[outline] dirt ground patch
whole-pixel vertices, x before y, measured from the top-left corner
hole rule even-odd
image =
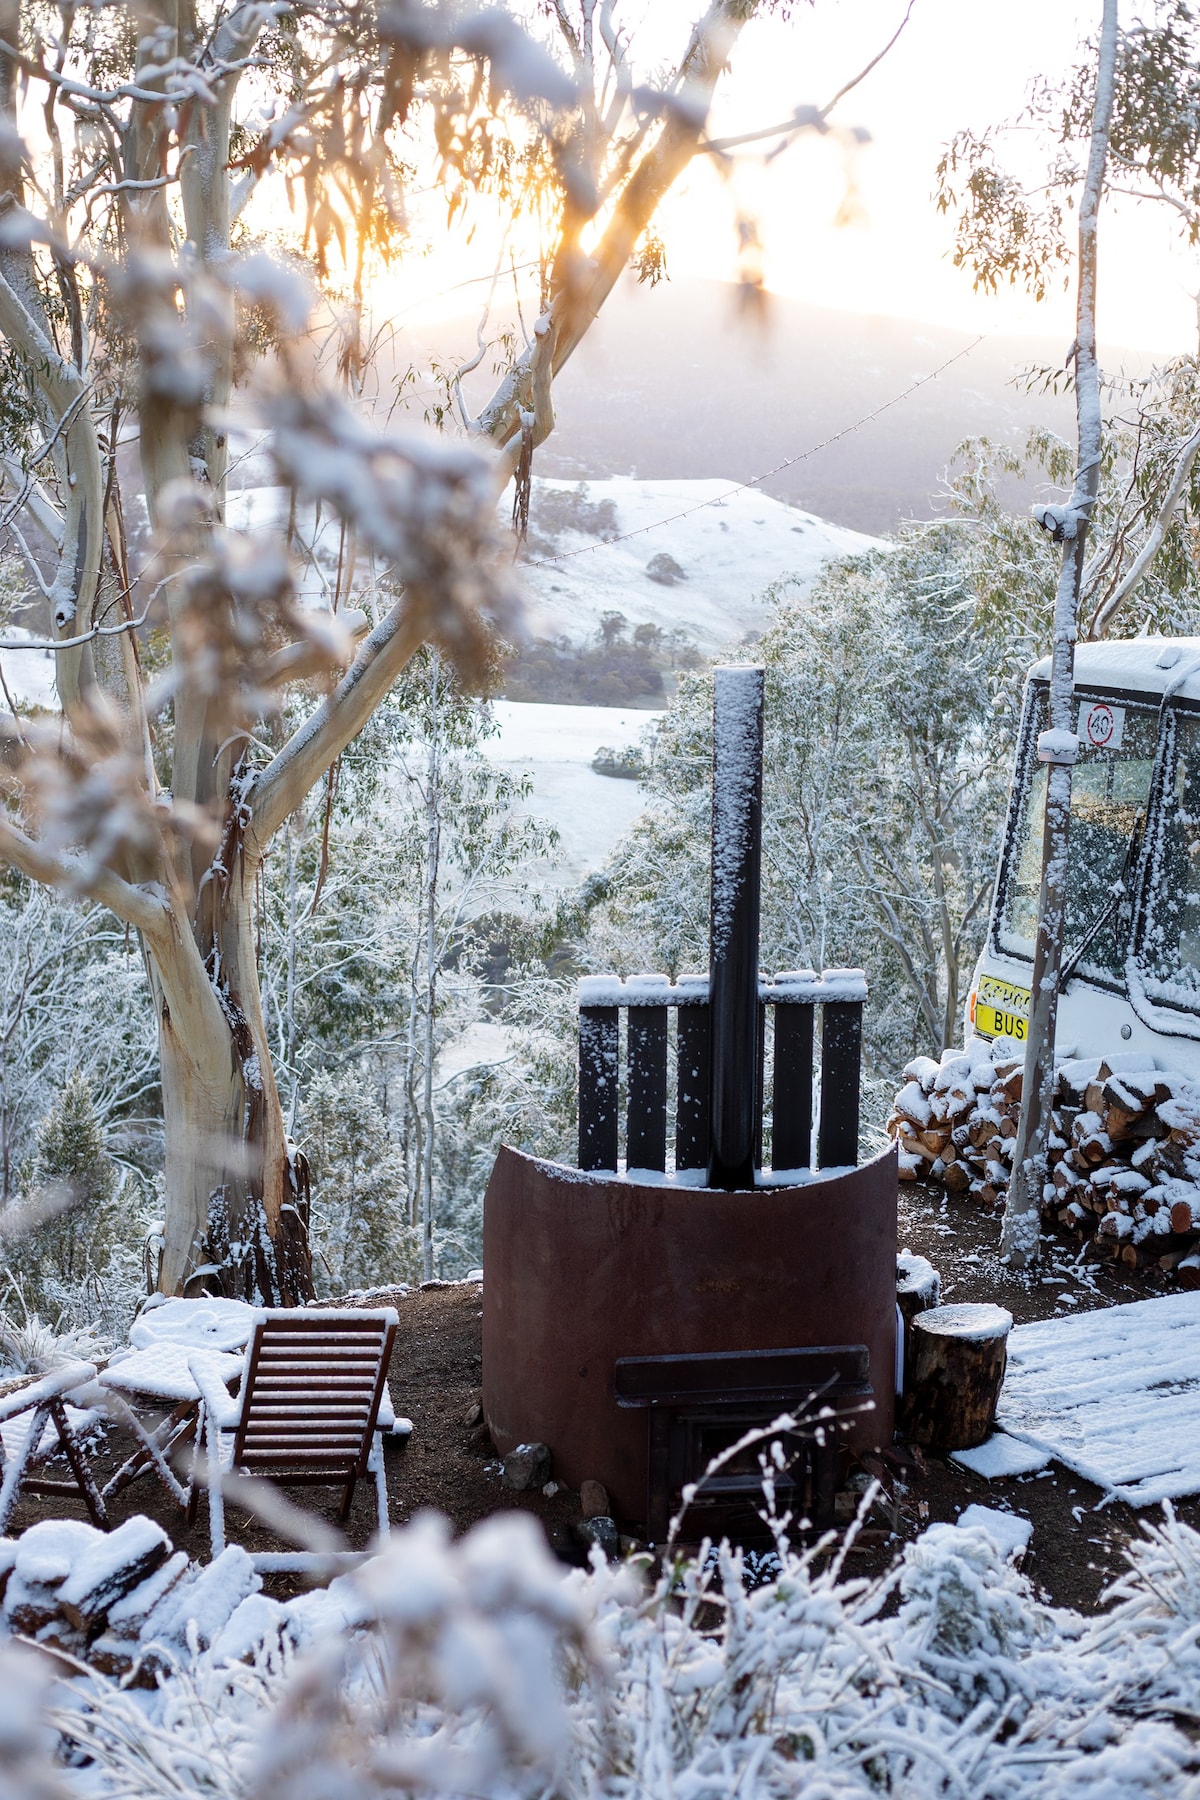
[[[506,1486],[485,1426],[473,1420],[481,1378],[482,1288],[474,1282],[432,1287],[397,1299],[401,1322],[389,1378],[396,1407],[415,1426],[407,1445],[389,1440],[386,1451],[392,1519],[399,1524],[430,1508],[445,1514],[457,1534],[491,1513],[511,1509],[529,1510],[541,1521],[553,1550],[567,1562],[583,1560],[578,1496],[568,1491],[518,1493]],[[1024,1567],[1046,1600],[1090,1612],[1125,1566],[1123,1548],[1140,1533],[1139,1519],[1160,1517],[1157,1508],[1140,1515],[1122,1503],[1105,1503],[1102,1491],[1056,1465],[1036,1475],[988,1482],[933,1454],[925,1457],[899,1446],[881,1470],[885,1487],[847,1563],[851,1573],[882,1572],[901,1547],[932,1522],[951,1521],[974,1501],[1010,1510],[1031,1520],[1034,1534]],[[1038,1268],[1016,1275],[998,1257],[999,1219],[939,1189],[910,1185],[900,1189],[900,1247],[928,1257],[941,1274],[944,1300],[999,1302],[1021,1323],[1171,1292],[1167,1279],[1085,1261],[1075,1247],[1049,1240]],[[146,1476],[125,1492],[112,1507],[116,1521],[142,1510],[159,1520],[179,1547],[200,1558],[208,1555],[205,1507],[193,1528],[155,1480]],[[360,1485],[346,1536],[354,1547],[368,1542],[374,1523],[374,1490],[370,1483]],[[229,1535],[250,1549],[278,1548],[280,1543],[256,1520],[233,1511]],[[10,1529],[15,1532],[47,1513],[80,1510],[72,1503],[34,1497],[22,1500]],[[94,1459],[102,1481],[128,1453],[128,1443],[112,1431]],[[337,1495],[310,1488],[293,1496],[334,1519]],[[1186,1499],[1176,1506],[1179,1516],[1200,1530],[1200,1499]]]

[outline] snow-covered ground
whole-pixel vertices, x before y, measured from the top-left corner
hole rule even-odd
[[[483,746],[491,760],[517,774],[530,773],[534,788],[526,807],[527,813],[547,820],[559,830],[558,852],[530,871],[530,882],[543,888],[565,889],[599,866],[644,806],[640,784],[597,774],[589,765],[600,746],[622,749],[638,744],[662,714],[643,710],[501,701],[494,708],[500,732]]]
[[[702,650],[713,653],[763,629],[769,616],[762,596],[771,584],[792,575],[807,589],[828,559],[860,554],[880,541],[826,522],[753,489],[737,488],[728,480],[638,480],[627,476],[585,482],[588,505],[612,501],[622,541],[603,542],[571,529],[563,533],[550,557],[536,551],[522,568],[529,594],[529,629],[536,636],[566,635],[576,642],[593,634],[603,613],[619,609],[633,626],[651,622],[665,630],[686,627]],[[650,578],[646,566],[663,553],[673,558],[685,575],[671,586]],[[537,488],[576,488],[580,483],[535,482],[534,519]]]

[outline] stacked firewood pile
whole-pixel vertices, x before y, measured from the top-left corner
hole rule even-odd
[[[1174,1271],[1183,1285],[1200,1288],[1200,1086],[1176,1072],[1146,1068],[1146,1058],[1129,1054],[1063,1063],[1057,1072],[1043,1212],[1045,1221],[1088,1239],[1096,1255],[1117,1258],[1130,1266]],[[977,1039],[965,1050],[948,1050],[939,1062],[923,1056],[908,1064],[887,1125],[899,1148],[901,1181],[933,1180],[992,1209],[1003,1204],[1010,1173],[1022,1094],[1023,1066],[1003,1044],[996,1049]]]
[[[943,1182],[950,1192],[971,1192],[983,1205],[994,1206],[1006,1189],[1020,1108],[1022,1063],[1011,1059],[993,1061],[987,1045],[975,1040],[967,1051],[946,1051],[940,1063],[929,1057],[914,1058],[903,1071],[904,1086],[896,1097],[886,1128],[899,1144],[901,1181],[933,1180]]]
[[[17,1539],[0,1539],[0,1636],[15,1635],[88,1664],[99,1672],[149,1685],[189,1649],[189,1639],[203,1649],[215,1646],[236,1661],[264,1639],[285,1609],[256,1591],[262,1586],[245,1551],[233,1545],[204,1569],[197,1566],[149,1519],[136,1516],[108,1534],[76,1520],[48,1519],[33,1525]]]

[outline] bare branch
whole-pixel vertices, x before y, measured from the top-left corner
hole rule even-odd
[[[119,636],[123,633],[138,630],[146,623],[153,601],[151,600],[141,614],[112,626],[96,625],[88,632],[75,637],[52,640],[31,640],[18,643],[0,641],[0,652],[37,650],[42,651],[53,651],[78,647],[102,638]]]

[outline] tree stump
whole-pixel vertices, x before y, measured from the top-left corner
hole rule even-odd
[[[995,1304],[963,1304],[935,1307],[914,1317],[911,1334],[912,1370],[907,1426],[912,1441],[932,1449],[947,1450],[970,1448],[984,1442],[991,1428],[1006,1366],[1006,1343],[1013,1319],[1007,1310]]]
[[[902,1350],[902,1366],[898,1373],[903,1391],[907,1392],[911,1385],[912,1357],[912,1323],[916,1316],[938,1306],[940,1302],[940,1276],[928,1259],[905,1252],[897,1255],[896,1294],[897,1304],[903,1323]]]

